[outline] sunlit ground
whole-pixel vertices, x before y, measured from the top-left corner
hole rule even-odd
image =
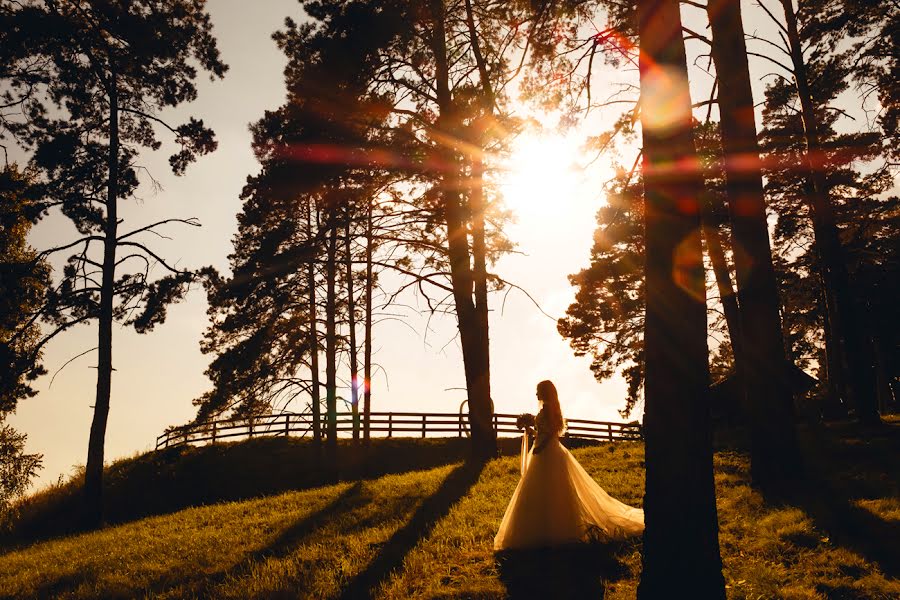
[[[376,598],[604,597],[608,600],[634,598],[640,570],[641,541],[601,548],[586,545],[567,550],[496,556],[491,541],[519,478],[518,455],[492,461],[481,471],[456,463],[464,448],[464,440],[393,440],[391,453],[380,441],[373,446],[378,471],[413,471],[265,496],[285,487],[284,475],[314,477],[304,441],[273,438],[154,454],[111,467],[111,507],[129,511],[121,523],[99,531],[42,541],[0,554],[0,597],[95,598],[126,597],[190,598],[363,597],[366,589]],[[804,455],[816,482],[810,496],[772,506],[750,486],[748,457],[733,451],[717,452],[715,459],[719,535],[728,600],[780,598],[791,600],[900,598],[894,554],[900,504],[892,458],[898,452],[898,424],[889,423],[881,430],[803,430]],[[573,450],[580,464],[613,496],[636,507],[642,505],[644,475],[642,443],[618,442]],[[78,501],[77,483],[49,490],[30,511],[35,523],[45,523],[54,506]],[[178,510],[193,494],[204,494],[207,506]],[[218,493],[232,500],[236,494],[248,500],[216,503]],[[141,511],[164,514],[140,520]],[[674,596],[686,582],[673,582]],[[302,480],[287,484],[304,488]]]

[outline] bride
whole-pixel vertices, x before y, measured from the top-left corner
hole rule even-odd
[[[537,385],[537,397],[542,407],[533,422],[536,429],[535,442],[531,451],[527,453],[527,432],[523,440],[522,475],[508,506],[494,540],[494,550],[500,550],[557,545],[590,539],[605,542],[641,535],[644,529],[644,517],[643,510],[626,505],[609,496],[581,466],[569,451],[561,445],[559,438],[565,427],[555,386],[550,380],[544,380]]]

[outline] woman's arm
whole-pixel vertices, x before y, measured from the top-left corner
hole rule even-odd
[[[536,435],[535,443],[533,449],[533,454],[538,454],[544,449],[551,439],[551,435],[545,419],[543,418],[543,414],[541,411],[535,419]]]

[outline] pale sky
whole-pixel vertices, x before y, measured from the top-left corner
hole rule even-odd
[[[189,269],[211,264],[225,271],[240,207],[238,196],[247,176],[259,170],[250,150],[249,124],[284,101],[283,67],[285,60],[269,37],[288,15],[298,18],[301,12],[295,0],[210,0],[209,7],[223,59],[231,68],[222,82],[201,81],[198,100],[167,114],[176,123],[193,114],[215,129],[220,148],[189,167],[186,175],[177,179],[168,171],[166,148],[142,157],[142,162],[162,185],[161,192],[144,185],[140,202],[122,201],[125,227],[138,227],[168,216],[197,217],[203,228],[171,227],[172,240],[152,241],[161,255]],[[611,175],[611,159],[601,158],[587,173],[567,168],[574,161],[587,162],[575,152],[583,138],[601,132],[622,106],[595,113],[591,123],[562,137],[552,132],[524,135],[512,173],[503,187],[509,206],[515,210],[519,221],[506,231],[522,253],[504,257],[494,270],[529,291],[552,317],[561,317],[575,295],[566,277],[587,265],[597,209],[603,201],[601,183]],[[189,421],[196,413],[191,401],[210,388],[204,372],[211,357],[202,355],[198,345],[207,324],[205,294],[198,288],[182,303],[170,308],[167,322],[146,336],[117,325],[114,330],[112,401],[106,440],[106,461],[150,450],[165,427]],[[599,385],[588,369],[589,359],[575,359],[566,341],[557,334],[555,321],[543,315],[522,293],[512,291],[501,314],[502,293],[491,298],[492,395],[498,412],[535,411],[534,385],[547,377],[557,383],[564,412],[568,417],[618,421],[626,390],[620,377]],[[68,360],[96,345],[96,323],[82,326],[51,342],[43,361],[51,374],[37,381],[38,396],[22,401],[10,423],[28,435],[27,450],[45,454],[38,484],[51,483],[85,461],[96,384],[96,355],[92,352],[72,362],[51,381],[51,376]],[[453,317],[435,317],[425,339],[426,316],[410,313],[409,327],[388,321],[376,327],[374,335],[375,360],[386,369],[373,380],[373,410],[457,411],[464,396],[464,377]],[[64,218],[52,217],[39,224],[30,240],[39,249],[74,239],[75,231]],[[594,82],[636,80],[637,74],[607,69],[594,75]],[[711,78],[694,70],[695,102],[705,99]],[[765,26],[748,3],[747,30]],[[685,23],[696,21],[698,10],[685,8]],[[605,94],[601,84],[595,84],[595,98]],[[634,155],[628,152],[621,159],[630,165]],[[689,53],[697,54],[697,44],[687,46]],[[755,90],[757,102],[762,98],[762,87]],[[760,65],[760,77],[769,69]]]

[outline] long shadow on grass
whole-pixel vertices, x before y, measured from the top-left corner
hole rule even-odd
[[[376,479],[384,475],[434,468],[460,461],[468,452],[470,447],[467,439],[448,438],[429,440],[395,438],[373,440],[371,447],[364,449],[342,439],[338,445],[335,463],[327,466],[316,447],[308,440],[270,437],[240,442],[193,447],[183,446],[166,449],[117,462],[106,469],[104,477],[104,516],[108,525],[118,525],[151,516],[174,513],[187,507],[242,500],[290,491],[308,489],[340,481]],[[81,509],[81,481],[72,481],[53,491],[30,499],[23,508],[21,517],[10,534],[0,533],[0,553],[29,545],[35,542],[87,531],[73,516]]]
[[[505,584],[509,599],[548,598],[604,598],[606,582],[622,578],[629,571],[616,557],[622,548],[622,544],[587,543],[529,550],[508,550],[495,555],[501,581]]]
[[[280,558],[289,554],[302,544],[303,540],[311,535],[330,520],[343,513],[348,512],[370,500],[361,494],[363,482],[356,482],[325,506],[287,528],[267,546],[249,554],[241,561],[229,569],[212,574],[198,573],[189,580],[175,581],[161,581],[150,587],[151,591],[158,593],[180,587],[190,592],[190,594],[199,598],[215,597],[215,587],[230,578],[239,578],[253,567],[269,558]]]
[[[896,578],[900,575],[900,524],[883,519],[869,511],[854,504],[854,499],[868,497],[896,497],[898,485],[896,454],[900,432],[897,428],[885,427],[871,430],[860,429],[842,432],[840,438],[834,439],[834,433],[823,430],[810,430],[811,444],[817,453],[808,456],[807,480],[787,498],[807,513],[814,521],[817,527],[827,533],[832,543],[850,549],[871,562],[876,563],[885,575]]]
[[[832,543],[849,549],[859,554],[869,561],[877,564],[885,575],[896,578],[900,575],[900,524],[882,519],[869,511],[855,505],[834,486],[823,480],[819,480],[808,489],[795,493],[792,500],[814,520],[816,526],[827,533]]]
[[[340,597],[344,599],[370,598],[379,585],[388,579],[391,573],[400,567],[408,553],[422,540],[428,537],[437,523],[449,513],[453,505],[465,496],[478,479],[485,463],[474,461],[462,464],[449,474],[435,494],[427,498],[413,515],[408,523],[397,531],[388,541],[384,543],[378,553],[363,571],[351,580],[344,589]]]

